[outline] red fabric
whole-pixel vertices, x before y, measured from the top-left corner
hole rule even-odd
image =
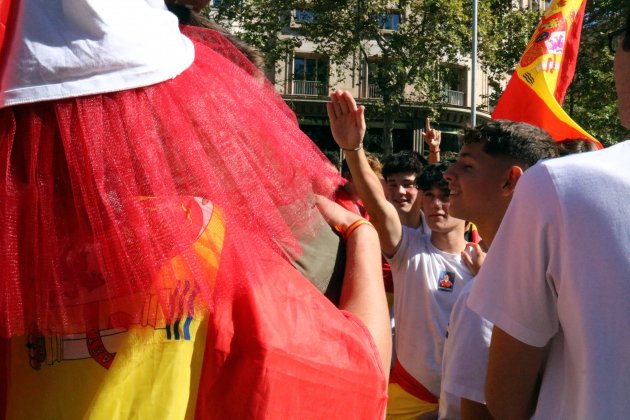
[[[247,288],[232,299],[224,299],[216,305],[210,323],[204,356],[204,362],[197,400],[196,417],[202,419],[280,419],[284,418],[317,419],[361,419],[382,418],[386,405],[386,377],[381,368],[377,352],[368,333],[359,321],[337,309],[287,263],[266,249],[258,249],[257,254],[266,264],[253,262],[244,240],[239,257],[250,264],[253,278],[266,278],[264,282],[239,282]],[[216,286],[235,281],[233,275],[228,271],[221,271]],[[232,246],[229,241],[242,239],[237,235],[225,238],[228,249],[238,250],[239,246]]]
[[[545,129],[549,134],[556,141],[569,138],[583,138],[584,134],[562,120],[550,110],[545,102],[521,79],[514,73],[509,83],[492,115],[492,119],[508,119],[514,121],[525,122]]]
[[[340,187],[335,191],[334,200],[336,202],[348,210],[365,218],[369,221],[369,216],[361,200],[357,199],[356,201],[352,199],[347,191],[342,187]]]
[[[370,219],[368,214],[361,200],[354,201],[346,191],[346,190],[340,187],[335,191],[334,200],[339,204],[348,210],[363,217],[368,220]],[[392,293],[394,292],[393,278],[390,265],[384,257],[382,257],[382,270],[385,288],[385,292]]]
[[[577,60],[580,38],[586,0],[555,0],[548,8],[534,34],[508,84],[492,114],[492,119],[505,119],[522,122],[526,122],[544,129],[557,141],[569,139],[585,139],[594,143],[598,148],[602,148],[601,144],[589,134],[578,126],[560,107],[573,77]],[[555,88],[545,79],[544,74],[555,77]],[[519,70],[525,73],[519,77]],[[549,51],[546,41],[551,46]]]
[[[206,311],[209,324],[195,414],[197,418],[315,418],[383,418],[386,402],[386,378],[369,332],[356,318],[337,309],[287,262],[285,254],[299,254],[295,231],[319,229],[314,207],[315,194],[331,195],[341,180],[312,142],[299,129],[294,116],[268,82],[225,40],[212,31],[185,29],[195,40],[196,62],[178,78],[153,86],[121,92],[11,107],[0,110],[0,263],[0,336],[17,336],[29,333],[60,334],[106,327],[122,321],[116,317],[121,305],[132,318],[137,316],[149,294],[179,287],[169,262],[175,256],[189,273],[196,304]],[[197,233],[199,214],[188,200],[198,196],[211,201],[226,221],[216,279],[204,276],[203,261],[189,248]],[[178,307],[165,294],[159,300],[167,322]]]
[[[408,373],[400,363],[397,358],[390,374],[390,383],[396,383],[407,392],[417,398],[430,403],[438,403],[438,398],[433,394],[410,374]]]
[[[383,256],[382,259],[382,270],[385,288],[385,291],[389,293],[393,293],[394,291],[393,277],[390,264],[387,261]]]
[[[0,56],[2,55],[3,45],[7,32],[7,27],[11,8],[12,0],[0,0]]]
[[[194,236],[178,196],[206,197],[225,213],[227,231],[240,231],[247,242],[230,242],[244,248],[225,250],[220,264],[242,282],[265,281],[250,274],[250,263],[239,256],[239,252],[268,247],[283,255],[300,253],[292,229],[315,229],[313,202],[315,193],[331,196],[340,179],[313,143],[299,130],[294,116],[259,72],[230,44],[213,31],[188,29],[188,33],[199,32],[195,63],[179,77],[157,85],[122,92],[10,107],[0,110],[0,242],[2,275],[0,279],[0,336],[24,335],[33,330],[42,333],[69,333],[107,327],[122,304],[126,313],[137,314],[149,293],[169,288],[175,279],[164,272],[158,285],[155,274],[174,256],[180,254],[192,276],[200,305],[208,310],[224,296],[231,296],[232,290],[217,289],[204,278],[202,264],[189,246]],[[100,317],[89,317],[87,307],[97,301]],[[160,299],[166,317],[170,312],[168,298]],[[229,287],[240,288],[236,281]]]
[[[8,60],[8,50],[7,46],[11,43],[14,33],[12,29],[18,13],[19,0],[0,0],[0,89],[2,82],[2,76]]]
[[[587,1],[584,0],[576,14],[575,19],[570,29],[566,35],[566,38],[561,66],[558,73],[558,78],[554,95],[558,103],[562,104],[567,90],[573,80],[578,54],[585,8]]]

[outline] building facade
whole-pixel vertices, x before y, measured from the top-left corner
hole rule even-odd
[[[326,56],[318,52],[317,44],[301,38],[300,46],[295,48],[277,63],[273,78],[277,90],[295,113],[302,129],[322,150],[337,150],[330,131],[326,109],[328,98],[333,89],[349,90],[357,101],[368,109],[380,100],[381,92],[370,76],[376,72],[377,60],[365,60],[358,52],[349,57],[340,69]],[[486,76],[478,62],[473,81],[472,62],[469,57],[463,57],[455,62],[445,60],[437,64],[442,67],[438,81],[441,91],[440,103],[429,104],[409,86],[405,92],[406,101],[400,117],[396,119],[393,132],[393,151],[406,150],[424,151],[421,131],[432,108],[439,108],[439,117],[431,123],[433,127],[441,130],[443,134],[442,150],[455,152],[459,150],[458,135],[461,128],[471,123],[471,107],[475,105],[477,122],[488,120],[492,111],[489,98],[493,91]],[[311,11],[305,8],[291,10],[289,26],[279,37],[298,37],[301,24],[312,22],[315,17]],[[382,119],[372,116],[368,120],[367,149],[381,153],[380,146],[383,124]],[[401,13],[395,11],[379,17],[382,30],[392,32],[397,30],[401,21]],[[535,0],[515,0],[513,6],[543,9],[547,2]],[[369,57],[379,57],[380,51],[375,42],[367,47]],[[215,0],[213,6],[218,7],[221,0]],[[472,91],[473,83],[476,91],[473,98]]]

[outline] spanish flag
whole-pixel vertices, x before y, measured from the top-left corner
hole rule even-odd
[[[586,139],[596,144],[598,148],[602,148],[601,144],[568,116],[561,106],[565,93],[574,75],[586,0],[554,0],[547,8],[538,27],[535,31],[492,115],[493,119],[505,119],[530,123],[546,130],[557,141],[568,139]]]

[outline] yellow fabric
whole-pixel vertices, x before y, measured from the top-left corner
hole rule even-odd
[[[438,403],[430,403],[415,397],[404,390],[398,384],[390,383],[388,387],[388,391],[389,397],[387,405],[386,419],[391,420],[415,420],[424,415],[434,413],[437,417]]]
[[[553,94],[556,90],[559,74],[557,70],[561,68],[561,64],[564,58],[564,52],[553,51],[542,54],[524,67],[520,62],[516,69],[518,77],[531,86],[532,90],[542,99],[559,119],[593,141],[597,141],[574,121],[570,117],[557,102]],[[575,20],[575,16],[584,0],[553,0],[545,11],[544,19],[556,13],[561,13],[566,24],[566,29],[563,33],[569,34]],[[537,31],[535,31],[523,55],[532,54],[539,45],[536,41]],[[544,29],[554,29],[561,23],[556,19],[551,19]]]
[[[174,419],[193,418],[205,345],[207,326],[203,313],[186,309],[180,311],[168,325],[163,320],[156,293],[146,302],[141,319],[134,320],[128,328],[113,328],[89,333],[81,332],[67,335],[18,337],[11,339],[6,419]],[[192,248],[201,258],[199,264],[209,287],[213,287],[218,268],[225,230],[224,218],[215,208]],[[189,266],[180,258],[174,258],[165,266],[161,276],[169,278],[166,283],[158,281],[162,289],[161,294],[172,293],[179,299],[186,300],[192,292],[178,283],[188,282],[190,274]],[[101,342],[102,351],[115,355],[108,370],[90,355],[89,344],[95,338]]]

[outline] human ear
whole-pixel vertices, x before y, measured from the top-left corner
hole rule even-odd
[[[505,196],[511,196],[513,193],[517,183],[523,173],[523,169],[519,166],[513,165],[508,170],[502,189]]]

